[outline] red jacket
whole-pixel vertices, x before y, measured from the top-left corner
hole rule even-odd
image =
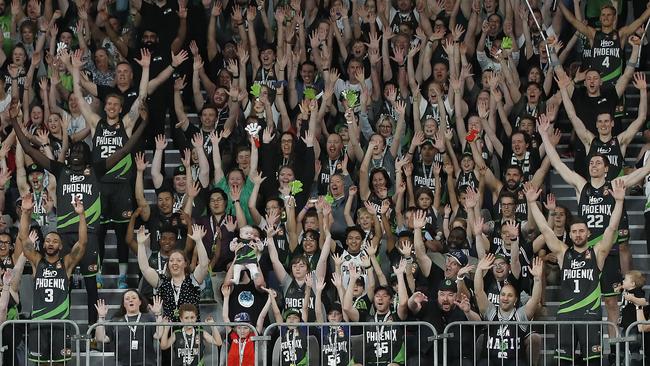
[[[254,333],[250,333],[247,338],[242,341],[233,329],[230,334],[231,345],[228,354],[228,359],[227,366],[255,366],[255,348],[254,343],[251,339]],[[242,360],[240,364],[240,346],[242,346],[242,342],[244,348]]]

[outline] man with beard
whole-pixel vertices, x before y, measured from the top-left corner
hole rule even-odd
[[[614,200],[610,192],[613,183],[606,179],[609,168],[609,160],[604,154],[595,154],[589,161],[589,181],[585,179],[562,162],[548,136],[549,123],[546,119],[540,118],[538,128],[548,156],[552,164],[564,181],[574,187],[578,201],[578,216],[584,220],[589,231],[588,246],[593,247],[602,239],[610,222],[614,219]],[[612,252],[604,261],[603,274],[600,278],[601,288],[608,315],[608,320],[617,323],[619,311],[617,303],[617,293],[614,289],[614,285],[622,280],[621,275],[620,259],[618,255],[619,247],[613,245]],[[626,186],[632,186],[640,183],[650,171],[650,163],[646,166],[620,178]],[[618,230],[614,239],[615,243],[626,242],[629,238],[627,215],[623,209],[623,216],[621,220],[617,220]],[[609,330],[613,337],[613,329]]]
[[[85,202],[86,210],[85,214],[88,218],[88,248],[80,261],[81,272],[84,277],[85,286],[87,293],[88,315],[89,324],[94,323],[97,318],[95,306],[97,299],[96,275],[98,271],[99,258],[98,247],[98,240],[95,234],[102,210],[99,180],[131,151],[147,125],[147,117],[146,106],[140,106],[140,117],[143,121],[126,144],[105,159],[98,160],[92,163],[88,161],[91,154],[88,145],[81,141],[73,144],[70,148],[70,154],[66,164],[61,163],[50,159],[30,144],[15,118],[17,103],[10,112],[13,128],[22,147],[25,151],[38,165],[51,172],[55,176],[57,184],[56,192],[57,204],[57,227],[59,240],[66,252],[70,251],[80,235],[74,226],[79,220],[75,215],[74,201],[78,200]],[[74,267],[67,269],[72,273]]]
[[[129,288],[126,282],[126,274],[128,266],[128,247],[125,242],[126,232],[126,227],[133,209],[132,169],[133,159],[130,152],[112,169],[101,178],[101,225],[97,234],[100,244],[100,258],[104,258],[104,245],[106,232],[109,226],[113,227],[116,233],[119,264],[119,273],[118,288],[123,289]],[[84,103],[79,104],[81,112],[90,128],[93,143],[92,150],[93,161],[98,162],[113,155],[116,150],[122,148],[132,137],[132,132],[135,125],[140,108],[147,94],[146,88],[151,60],[150,54],[145,50],[141,50],[141,59],[136,61],[142,66],[143,71],[139,95],[126,116],[120,117],[124,102],[119,95],[112,94],[106,97],[104,109],[107,117],[103,118],[94,113],[88,104]],[[76,52],[72,58],[73,72],[73,84],[74,92],[79,100],[83,99],[80,86],[80,69],[83,64],[81,52]],[[101,273],[97,278],[97,287],[103,287],[103,279]]]
[[[608,225],[599,241],[591,247],[588,242],[590,230],[586,223],[578,217],[570,226],[570,235],[574,244],[572,248],[568,247],[556,237],[536,203],[542,190],[527,187],[525,192],[532,214],[550,249],[556,256],[561,269],[560,304],[557,316],[558,320],[578,322],[602,320],[601,309],[601,286],[598,280],[605,266],[605,261],[614,245],[620,221],[622,217],[626,183],[624,179],[620,178],[613,182],[612,187],[608,192],[616,201]],[[581,356],[587,365],[601,365],[601,338],[600,325],[592,327],[583,325],[560,325],[559,333],[564,336],[560,337],[557,357],[561,365],[574,364],[574,351],[576,342],[580,344]],[[610,328],[610,335],[614,334]]]
[[[69,280],[77,264],[83,260],[88,240],[87,226],[83,203],[77,195],[72,203],[78,224],[78,240],[67,255],[61,256],[64,239],[60,234],[54,231],[46,235],[43,247],[43,255],[36,250],[32,241],[25,237],[21,237],[17,242],[23,253],[34,269],[33,274],[34,282],[32,319],[36,320],[69,319],[70,301],[69,297],[70,287]],[[29,360],[37,363],[64,363],[72,358],[72,351],[69,343],[66,339],[66,330],[62,324],[45,325],[35,325],[30,327],[29,342]],[[22,214],[21,220],[30,220],[28,215]]]
[[[523,192],[523,184],[526,180],[521,166],[511,163],[506,166],[504,175],[505,183],[497,178],[494,174],[487,166],[476,145],[476,140],[471,143],[472,152],[480,173],[485,181],[486,186],[492,191],[492,201],[496,206],[494,210],[495,217],[501,217],[503,208],[500,202],[500,198],[504,193],[508,192],[514,195],[515,201],[515,212],[520,220],[525,220],[528,216],[527,204]],[[551,163],[545,158],[540,167],[529,181],[536,188],[542,185]]]

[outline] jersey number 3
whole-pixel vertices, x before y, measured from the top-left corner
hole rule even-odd
[[[45,288],[45,292],[46,296],[44,300],[44,301],[49,303],[53,302],[54,298],[53,296],[54,292],[53,289],[48,289],[50,288],[46,289]]]

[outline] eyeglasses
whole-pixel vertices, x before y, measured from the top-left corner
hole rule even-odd
[[[0,241],[0,245],[10,245],[11,243],[11,241]]]
[[[495,269],[496,268],[500,268],[499,269],[503,268],[507,266],[507,263],[496,263],[498,264],[494,264]]]
[[[210,199],[210,202],[213,203],[223,202],[225,201],[222,197],[218,197],[216,198]]]

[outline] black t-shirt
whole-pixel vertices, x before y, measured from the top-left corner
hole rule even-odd
[[[162,214],[157,206],[153,204],[150,207],[150,216],[147,222],[147,228],[151,234],[150,239],[150,244],[151,250],[156,251],[160,250],[159,240],[160,240],[162,233],[162,229],[166,226],[171,226],[175,228],[177,233],[177,243],[176,248],[180,249],[185,247],[185,243],[184,241],[187,235],[187,228],[181,221],[181,217],[179,213],[175,213],[168,216]]]
[[[228,315],[230,320],[234,319],[237,314],[244,312],[249,314],[252,326],[256,324],[258,315],[260,314],[268,298],[268,294],[264,292],[258,292],[252,280],[249,283],[245,284],[234,285],[229,300],[229,313]]]
[[[571,99],[576,111],[577,116],[581,119],[587,129],[595,135],[598,136],[598,132],[596,128],[596,121],[598,113],[609,112],[613,117],[619,99],[620,99],[614,87],[602,86],[600,96],[596,97],[592,97],[588,96],[586,88],[575,88]]]

